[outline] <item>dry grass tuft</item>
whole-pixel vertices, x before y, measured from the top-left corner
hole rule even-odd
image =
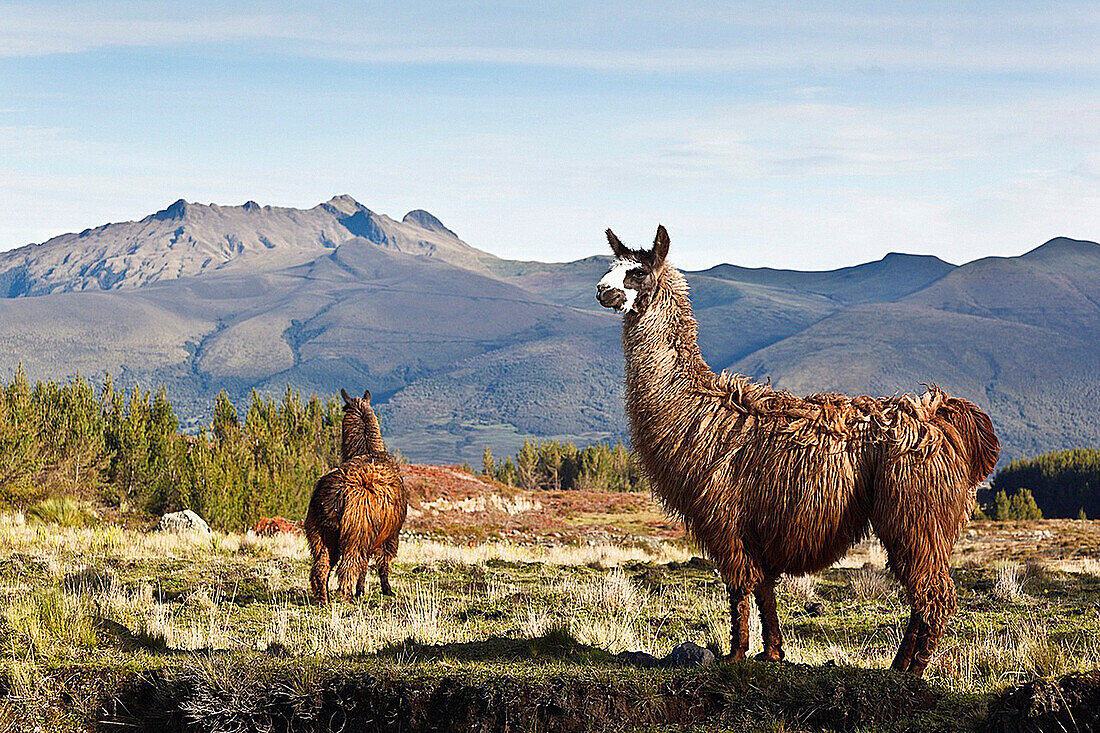
[[[1027,599],[1025,587],[1028,578],[1024,567],[1020,563],[1012,562],[1003,562],[997,568],[992,593],[997,600],[1008,602],[1019,602]]]
[[[471,546],[426,539],[415,538],[402,542],[400,559],[403,563],[435,566],[448,563],[454,565],[479,565],[492,560],[519,563],[541,563],[554,566],[591,566],[614,567],[633,562],[663,563],[689,560],[692,553],[671,543],[655,542],[630,547],[610,543],[583,545],[548,544],[524,545],[502,541],[492,541]]]
[[[869,564],[852,572],[849,577],[849,587],[855,598],[861,601],[875,601],[884,600],[896,592],[894,582],[887,573]]]
[[[792,600],[804,603],[816,598],[816,591],[818,580],[816,575],[809,574],[800,576],[784,576],[777,586],[777,593]]]

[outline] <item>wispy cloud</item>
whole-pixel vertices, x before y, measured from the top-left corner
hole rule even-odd
[[[599,233],[610,224],[644,242],[659,219],[673,228],[678,263],[696,268],[724,260],[754,265],[817,267],[850,264],[896,250],[935,252],[949,261],[1027,248],[1056,233],[1100,237],[1100,6],[1093,4],[968,3],[921,11],[885,4],[839,7],[803,4],[682,2],[514,4],[333,2],[308,10],[290,2],[17,2],[0,6],[0,168],[0,249],[113,220],[145,215],[176,198],[309,206],[347,190],[382,212],[427,207],[472,243],[513,258],[570,259],[602,250]]]
[[[679,3],[668,5],[566,3],[550,11],[535,5],[502,6],[426,3],[328,3],[322,11],[306,12],[294,4],[267,3],[246,12],[211,3],[51,4],[18,2],[0,6],[0,56],[29,56],[131,46],[172,46],[222,42],[269,41],[282,53],[368,64],[517,66],[674,74],[723,73],[769,70],[918,70],[960,73],[1076,73],[1100,70],[1100,12],[1094,4],[1067,4],[1038,11],[1027,5],[923,12],[903,12],[884,5],[881,9],[821,8],[815,4],[777,6],[748,3],[737,7],[707,3]]]
[[[1095,94],[1043,94],[1035,98],[1010,100],[997,103],[914,104],[899,108],[828,102],[783,101],[751,102],[727,107],[702,119],[650,120],[645,127],[658,133],[653,145],[667,169],[681,169],[685,175],[803,177],[899,176],[979,165],[986,174],[1003,169],[1005,153],[1028,153],[1032,159],[1055,158],[1071,149],[1082,150],[1100,149],[1100,91]]]
[[[108,4],[85,5],[30,3],[0,4],[0,57],[29,57],[65,53],[75,53],[106,48],[135,47],[165,47],[220,42],[291,37],[297,18],[291,14],[195,12],[183,16],[166,8],[150,5],[146,11],[151,17],[133,17]]]

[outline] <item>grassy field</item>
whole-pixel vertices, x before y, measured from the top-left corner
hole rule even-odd
[[[624,665],[613,655],[638,650],[660,656],[687,640],[721,654],[728,651],[728,614],[723,588],[713,569],[644,495],[529,494],[491,485],[452,469],[410,467],[414,504],[393,577],[397,598],[382,600],[374,577],[362,602],[319,608],[307,602],[308,553],[301,537],[216,533],[211,537],[146,532],[135,518],[66,527],[17,514],[0,515],[0,632],[3,672],[0,730],[308,730],[433,728],[442,710],[462,730],[668,729],[681,725],[738,730],[978,730],[990,724],[990,700],[1019,684],[1100,668],[1100,522],[973,523],[964,533],[953,562],[960,608],[922,683],[886,672],[908,613],[877,542],[865,542],[835,567],[816,576],[783,580],[778,593],[788,662],[720,664],[704,669],[661,670]]]

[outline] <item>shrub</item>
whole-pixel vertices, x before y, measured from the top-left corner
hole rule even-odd
[[[856,598],[861,601],[882,600],[888,597],[894,589],[891,579],[886,573],[870,565],[866,564],[852,573],[849,579],[850,588]]]
[[[5,610],[5,619],[13,640],[26,649],[40,652],[51,647],[90,647],[96,644],[96,635],[92,613],[88,599],[80,596],[67,596],[56,587],[37,590],[14,599]]]
[[[97,520],[96,516],[85,504],[66,496],[57,496],[45,499],[31,507],[27,513],[28,520],[39,523],[59,525],[65,527],[80,527],[94,524]]]
[[[995,598],[1002,601],[1019,601],[1026,598],[1025,587],[1027,576],[1024,569],[1019,563],[1007,562],[998,567],[992,593]]]

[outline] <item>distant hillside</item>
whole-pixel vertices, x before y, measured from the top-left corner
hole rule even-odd
[[[106,225],[0,255],[0,348],[0,371],[23,363],[31,378],[63,378],[77,371],[93,377],[108,369],[124,383],[167,384],[185,422],[205,421],[211,396],[224,387],[240,405],[251,390],[281,391],[286,384],[329,395],[342,386],[373,389],[389,438],[407,455],[419,461],[478,461],[486,443],[499,455],[512,452],[528,437],[592,441],[625,437],[618,317],[595,304],[593,286],[608,264],[603,255],[563,264],[501,260],[468,245],[426,210],[414,210],[397,222],[343,196],[306,210],[258,206],[227,207],[179,202],[140,221]],[[1021,257],[987,258],[958,267],[933,257],[891,254],[876,262],[822,273],[722,266],[688,274],[705,356],[715,369],[731,368],[801,392],[828,390],[890,394],[934,382],[991,410],[1009,457],[1100,444],[1100,377],[1100,245],[1056,238]]]

